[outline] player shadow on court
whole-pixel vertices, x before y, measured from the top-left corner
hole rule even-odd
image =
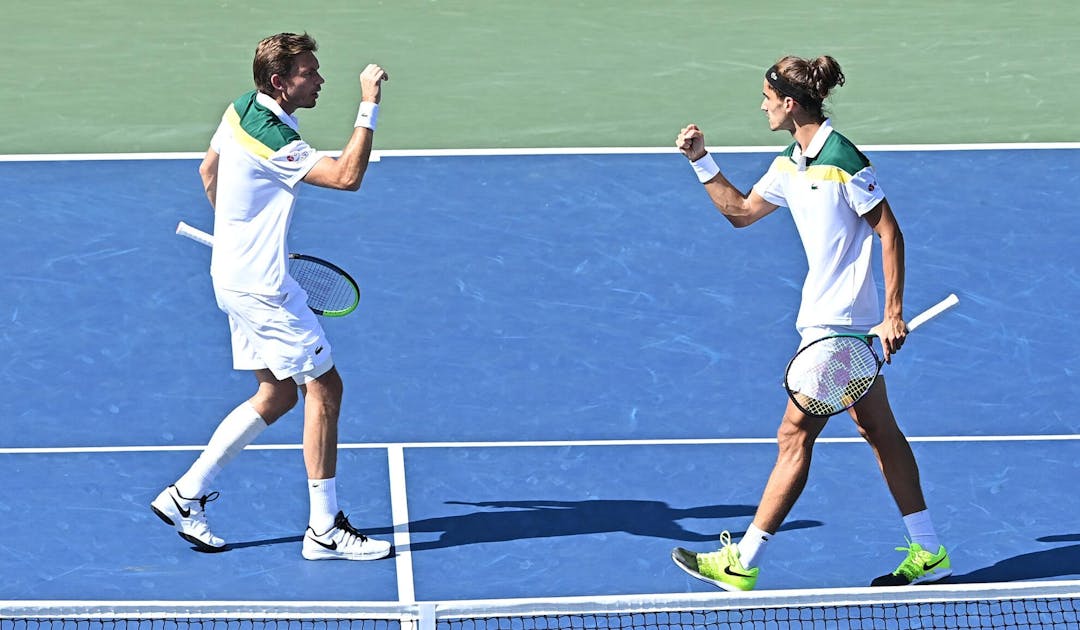
[[[954,575],[943,581],[950,583],[971,583],[1000,582],[1080,575],[1080,545],[1071,545],[1014,556],[1000,561],[991,566],[978,569],[962,575]],[[1080,541],[1080,534],[1049,536],[1038,538],[1039,542],[1053,542]]]
[[[303,535],[290,536],[268,539],[228,543],[226,546],[225,551],[236,549],[265,546],[290,543],[303,543]],[[193,546],[192,550],[200,551],[198,548]]]
[[[208,550],[192,545],[188,546],[192,551],[202,554],[213,555],[226,552],[237,549],[275,545],[279,544],[302,543],[304,537],[301,534],[296,536],[292,536],[237,542],[229,542],[222,548],[218,550]]]
[[[487,509],[466,514],[417,520],[409,522],[410,534],[440,534],[435,541],[414,541],[408,549],[415,551],[445,548],[477,543],[510,541],[531,538],[545,538],[586,534],[621,532],[642,536],[689,542],[717,542],[720,532],[701,533],[685,529],[678,521],[689,518],[708,519],[752,516],[757,506],[745,505],[714,505],[689,508],[673,508],[662,502],[638,500],[602,500],[568,501],[538,500],[534,501],[492,501],[480,502],[446,501],[448,505],[474,506]],[[821,526],[819,521],[803,520],[787,523],[780,528],[784,531]],[[384,535],[392,532],[389,528],[367,530],[370,535]],[[732,537],[737,539],[743,532],[732,532]]]

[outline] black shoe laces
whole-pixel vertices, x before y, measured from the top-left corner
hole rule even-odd
[[[204,510],[207,503],[216,500],[220,495],[219,491],[214,491],[209,494],[205,495],[198,499],[201,509]]]
[[[368,540],[367,536],[362,533],[353,527],[343,512],[339,512],[336,516],[334,526],[350,534],[359,538],[362,543]]]

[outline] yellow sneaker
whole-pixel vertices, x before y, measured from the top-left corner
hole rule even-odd
[[[726,591],[749,591],[754,588],[760,568],[748,569],[742,564],[738,547],[732,543],[729,532],[725,531],[721,535],[721,548],[714,552],[696,553],[677,546],[672,552],[672,558],[675,564],[694,577],[709,583]]]
[[[871,586],[903,586],[937,581],[952,574],[951,562],[944,546],[940,546],[935,554],[925,549],[918,544],[908,540],[909,545],[905,547],[897,547],[896,551],[905,551],[908,555],[892,573],[878,577],[872,581]]]

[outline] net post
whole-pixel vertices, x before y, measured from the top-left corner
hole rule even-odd
[[[436,614],[437,604],[433,602],[426,602],[417,604],[418,614],[418,618],[416,624],[416,630],[436,630],[437,624],[437,619]]]

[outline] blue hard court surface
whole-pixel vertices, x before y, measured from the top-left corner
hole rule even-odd
[[[358,527],[384,537],[393,531],[388,449],[403,445],[413,591],[417,600],[709,591],[670,564],[670,547],[711,548],[724,528],[736,535],[748,524],[776,450],[770,443],[784,402],[778,380],[795,341],[793,322],[805,262],[789,217],[782,210],[748,230],[734,231],[713,209],[677,154],[467,157],[388,157],[373,165],[358,195],[305,188],[292,227],[292,248],[334,260],[359,278],[364,296],[356,315],[325,322],[346,387],[340,456],[339,497]],[[0,380],[6,393],[0,405],[0,599],[398,600],[399,563],[309,563],[298,555],[307,509],[302,459],[295,448],[247,451],[222,474],[212,523],[234,548],[216,556],[195,553],[152,515],[146,504],[189,465],[224,413],[251,393],[251,375],[231,371],[225,319],[214,305],[207,269],[209,250],[172,234],[177,220],[211,225],[193,160],[0,163],[2,248],[13,265],[0,281]],[[950,546],[959,583],[1080,577],[1080,508],[1073,489],[1080,466],[1079,420],[1066,401],[1077,399],[1078,346],[1070,324],[1080,305],[1077,246],[1080,152],[1072,150],[878,152],[872,156],[906,234],[909,314],[955,290],[962,306],[915,333],[887,372],[894,408],[915,449],[938,531]],[[758,587],[772,589],[859,586],[895,565],[904,530],[865,444],[827,441],[818,446],[808,489],[768,551]],[[765,168],[770,153],[722,155],[726,175],[745,190]],[[295,410],[260,438],[256,446],[300,444],[301,417]],[[851,422],[837,417],[822,437],[854,438]],[[762,437],[746,444],[700,441]],[[1048,441],[997,436],[1062,436]],[[582,440],[627,440],[614,444],[580,444]]]

